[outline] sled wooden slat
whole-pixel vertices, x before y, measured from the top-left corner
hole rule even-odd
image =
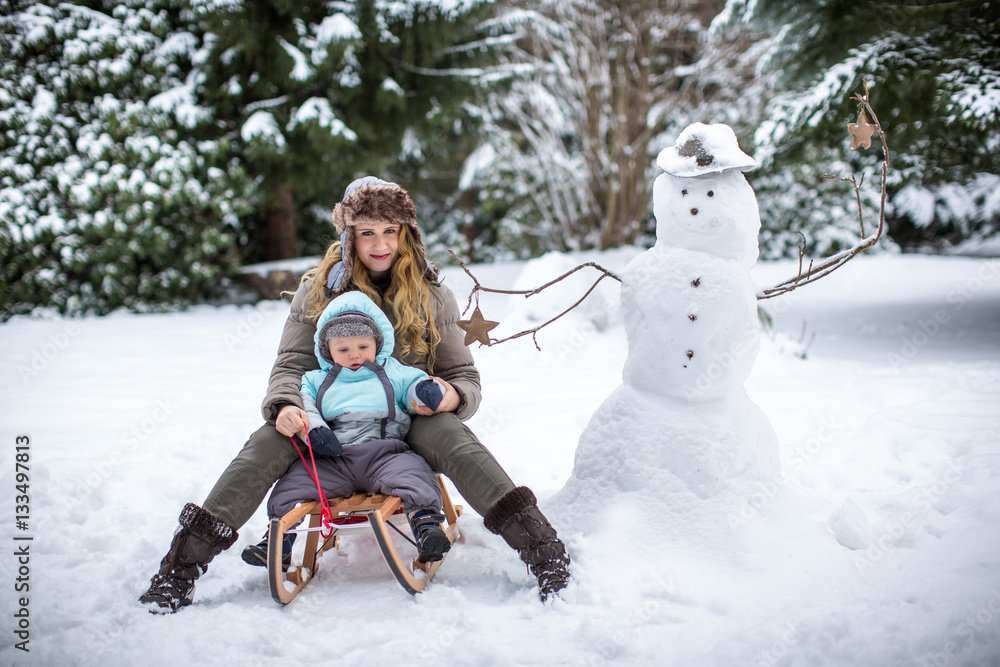
[[[461,506],[455,506],[452,502],[449,494],[445,486],[442,476],[438,475],[437,480],[441,494],[443,503],[443,510],[446,517],[448,530],[454,529],[457,530],[456,524],[462,508]],[[448,534],[451,541],[456,541]]]
[[[322,507],[318,501],[305,502],[291,510],[279,519],[271,519],[268,540],[268,575],[269,589],[273,599],[281,605],[287,605],[315,575],[317,568],[317,557],[329,549],[339,547],[340,536],[371,530],[391,572],[403,589],[412,594],[422,592],[443,561],[422,564],[414,560],[408,568],[392,542],[389,523],[402,515],[396,512],[402,508],[402,500],[393,495],[356,493],[351,495],[328,499],[336,527],[333,535],[321,545]],[[302,563],[289,568],[288,572],[282,571],[281,550],[285,534],[308,516],[309,520]],[[441,491],[446,522],[443,527],[451,543],[459,538],[457,520],[462,512],[462,505],[453,505],[441,475],[436,478]],[[367,517],[367,523],[341,525],[337,522],[355,515]],[[416,577],[413,573],[413,568],[423,570],[424,576]]]

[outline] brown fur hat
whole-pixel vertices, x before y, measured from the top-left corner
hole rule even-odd
[[[353,181],[346,189],[343,200],[334,207],[331,220],[341,240],[343,252],[343,271],[335,285],[328,284],[329,288],[339,291],[343,280],[352,276],[354,257],[354,226],[364,223],[389,223],[409,226],[420,254],[426,263],[432,278],[436,278],[437,270],[427,259],[417,221],[415,206],[407,191],[397,184],[374,177],[368,176]],[[332,270],[329,282],[334,282]]]

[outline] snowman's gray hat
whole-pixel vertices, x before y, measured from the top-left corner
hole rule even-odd
[[[657,165],[670,175],[677,177],[694,177],[718,173],[733,169],[747,172],[756,166],[754,159],[740,150],[736,136],[732,128],[724,124],[707,125],[697,121],[683,130],[678,137],[676,145],[662,150],[656,160]]]

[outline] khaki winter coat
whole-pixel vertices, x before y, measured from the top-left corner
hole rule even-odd
[[[306,281],[298,289],[293,298],[290,312],[283,329],[276,360],[271,372],[267,393],[262,405],[264,419],[273,423],[276,416],[273,409],[276,403],[283,402],[303,407],[300,393],[302,376],[305,372],[320,368],[314,352],[316,327],[305,314],[304,307],[312,282]],[[457,324],[459,317],[458,304],[452,292],[445,285],[431,286],[431,302],[432,316],[441,337],[438,347],[433,375],[440,377],[451,384],[465,402],[456,413],[461,420],[466,420],[474,414],[481,401],[480,377],[469,348],[464,344],[465,333]],[[392,355],[403,363],[428,372],[426,357],[412,355],[401,359],[398,345]],[[395,326],[394,317],[388,304],[383,303],[381,309]]]

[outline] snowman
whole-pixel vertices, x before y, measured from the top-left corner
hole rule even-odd
[[[655,179],[653,189],[656,241],[653,247],[631,261],[622,274],[621,305],[629,348],[622,383],[597,410],[581,436],[567,492],[577,497],[584,486],[610,492],[652,491],[660,496],[677,493],[677,498],[706,499],[726,489],[738,492],[740,484],[775,478],[779,474],[776,437],[765,415],[743,389],[759,350],[759,325],[755,288],[748,270],[757,261],[760,220],[756,197],[742,173],[755,167],[754,160],[740,149],[730,126],[695,123],[680,133],[676,145],[660,152],[656,164],[665,171]]]

